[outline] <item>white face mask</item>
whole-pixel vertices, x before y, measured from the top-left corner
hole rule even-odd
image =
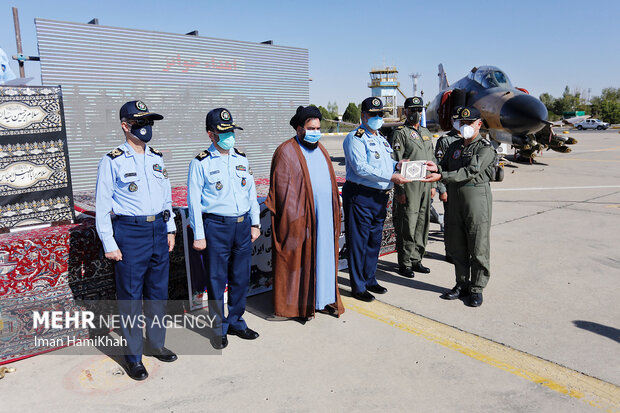
[[[475,130],[471,125],[463,125],[458,128],[463,138],[468,139],[472,138],[474,136]]]

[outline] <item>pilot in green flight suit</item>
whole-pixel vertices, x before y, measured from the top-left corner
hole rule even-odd
[[[427,162],[427,171],[434,172],[424,180],[428,182],[435,182],[441,179],[446,186],[449,200],[448,207],[449,230],[446,242],[455,264],[456,284],[452,290],[442,294],[441,298],[451,300],[470,295],[465,304],[474,307],[480,306],[483,300],[482,291],[490,278],[490,232],[492,212],[492,196],[489,182],[494,173],[494,162],[496,153],[490,142],[480,137],[479,130],[482,124],[479,111],[473,107],[463,107],[453,116],[453,120],[458,120],[462,138],[451,144],[438,166],[432,162]]]
[[[431,191],[434,190],[435,184],[416,181],[395,186],[394,193],[394,224],[396,235],[396,249],[398,254],[399,274],[409,278],[413,278],[414,272],[429,273],[430,269],[422,265],[421,261],[425,251],[428,237],[430,219]],[[408,160],[435,160],[431,134],[427,129],[419,126],[423,104],[421,97],[414,97],[405,99],[404,110],[406,117],[405,125],[400,126],[392,133],[390,141],[393,151],[393,157],[395,161]]]

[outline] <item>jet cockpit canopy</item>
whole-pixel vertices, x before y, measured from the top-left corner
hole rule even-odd
[[[491,66],[481,66],[481,67],[472,69],[468,76],[468,78],[475,81],[485,88],[504,87],[509,88],[513,88],[513,87],[507,75],[497,67]]]

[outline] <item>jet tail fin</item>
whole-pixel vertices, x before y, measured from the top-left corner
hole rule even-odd
[[[446,73],[445,72],[442,64],[439,64],[438,68],[439,86],[439,90],[441,91],[447,89],[449,86]]]

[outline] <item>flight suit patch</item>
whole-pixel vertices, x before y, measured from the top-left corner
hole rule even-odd
[[[242,178],[241,183],[242,186],[246,186],[247,183],[246,178]]]
[[[438,158],[442,158],[443,156],[443,152],[444,151],[441,150],[437,151],[436,156]]]
[[[419,136],[417,132],[416,131],[412,131],[410,136],[414,139],[419,139]]]
[[[424,141],[428,141],[432,139],[428,136],[422,136],[422,138]]]
[[[461,150],[459,149],[457,149],[453,154],[453,159],[457,159],[460,158],[461,154]]]
[[[222,183],[220,182],[222,181],[218,181],[215,186],[215,187],[218,191],[222,189],[223,187]]]
[[[131,192],[136,192],[138,189],[138,187],[136,183],[133,182],[129,185],[128,190]]]
[[[401,147],[400,143],[396,142],[398,143],[395,143],[394,148],[396,150],[400,150],[401,148]]]

